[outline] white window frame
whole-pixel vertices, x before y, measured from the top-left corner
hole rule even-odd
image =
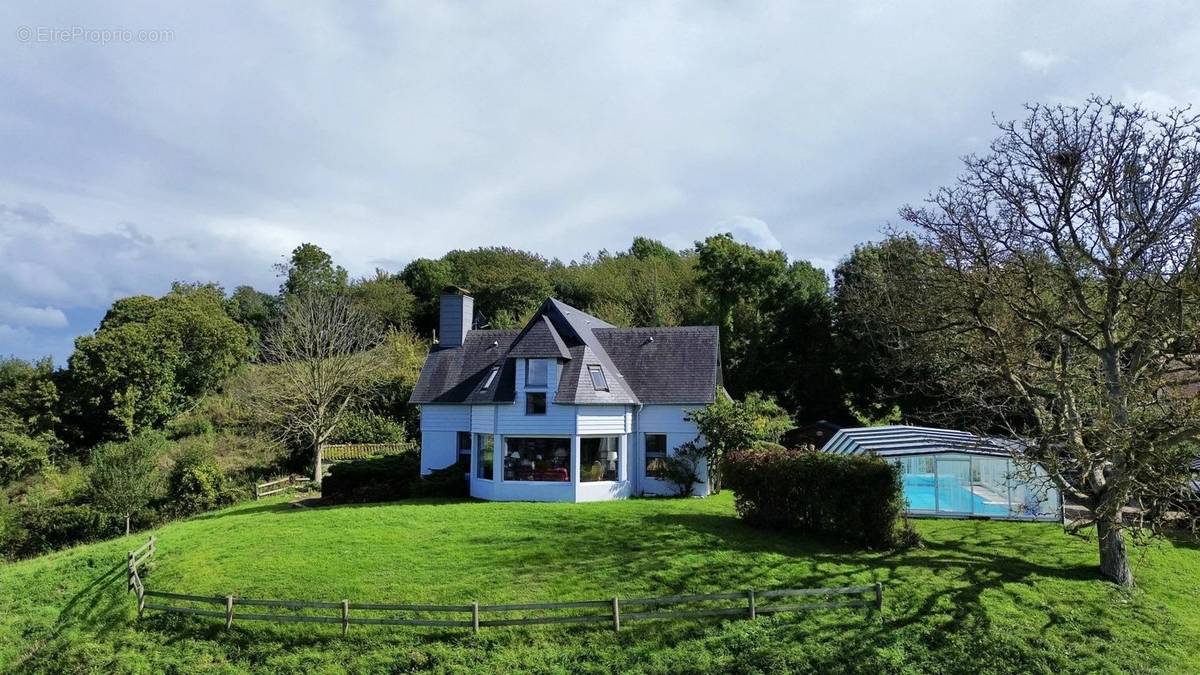
[[[610,391],[610,386],[607,381],[607,378],[601,365],[587,365],[588,371],[594,391]],[[596,376],[598,376],[603,386],[597,386]]]
[[[648,465],[651,459],[660,459],[665,460],[669,455],[669,437],[667,433],[663,432],[643,432],[642,442],[643,450],[643,460],[641,468],[643,477],[653,480],[662,480],[662,477],[652,474],[648,470]],[[661,453],[657,452],[651,453],[648,447],[647,438],[651,436],[661,436],[663,439],[663,449]]]

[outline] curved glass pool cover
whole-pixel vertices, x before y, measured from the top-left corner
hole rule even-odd
[[[889,457],[901,468],[904,493],[910,514],[1049,520],[1057,520],[1060,508],[1058,491],[1048,485],[1044,471],[1039,467],[1023,467],[1004,457],[950,453]]]

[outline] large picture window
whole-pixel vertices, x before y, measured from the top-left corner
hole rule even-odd
[[[570,439],[561,437],[547,438],[535,438],[505,437],[504,480],[509,481],[563,482],[570,482]]]
[[[619,479],[620,436],[611,437],[586,437],[580,439],[580,482],[615,481]]]
[[[475,442],[477,457],[476,461],[477,467],[476,474],[478,478],[489,480],[493,479],[494,453],[494,437],[490,434],[475,434]]]
[[[665,474],[667,453],[667,434],[648,433],[644,435],[645,443],[645,476],[660,478]]]

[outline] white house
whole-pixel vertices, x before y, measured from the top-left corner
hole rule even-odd
[[[462,289],[448,288],[441,298],[439,341],[426,360],[411,400],[421,411],[421,466],[423,474],[469,458],[470,495],[486,500],[595,501],[647,494],[673,494],[672,486],[657,477],[664,458],[682,444],[698,438],[696,426],[685,419],[687,411],[710,404],[722,387],[717,327],[618,328],[556,300],[548,298],[522,330],[473,330],[473,299]],[[697,483],[696,494],[706,495],[706,485]]]

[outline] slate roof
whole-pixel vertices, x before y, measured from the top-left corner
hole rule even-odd
[[[533,319],[525,329],[519,334],[509,351],[508,356],[514,358],[554,358],[571,359],[569,351],[563,340],[547,316],[542,315]]]
[[[835,454],[858,454],[870,452],[880,456],[897,456],[952,452],[981,455],[1010,456],[1024,446],[1021,442],[1013,439],[986,437],[963,431],[912,426],[895,426],[845,428],[836,432],[825,445],[823,451]]]
[[[562,358],[562,372],[554,402],[564,404],[706,404],[712,402],[721,383],[718,330],[715,326],[660,328],[619,328],[552,298],[546,301],[522,331],[469,330],[462,346],[437,348],[430,352],[409,402],[417,404],[514,402],[515,398],[515,358]],[[610,390],[597,392],[592,384],[588,366],[600,366]],[[497,383],[485,390],[482,386],[493,368],[499,368]]]

